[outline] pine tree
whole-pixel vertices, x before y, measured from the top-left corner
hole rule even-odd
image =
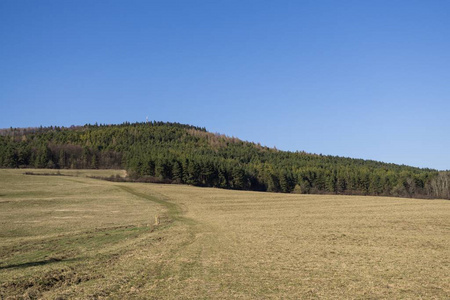
[[[173,164],[172,173],[172,179],[177,183],[181,183],[183,182],[182,177],[183,177],[182,174],[183,174],[181,164],[177,161],[176,160]]]

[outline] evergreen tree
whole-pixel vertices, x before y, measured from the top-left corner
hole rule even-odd
[[[183,181],[183,174],[181,164],[177,161],[176,160],[173,164],[172,173],[172,179],[177,183],[182,183]]]

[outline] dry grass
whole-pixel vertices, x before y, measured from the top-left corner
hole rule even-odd
[[[291,299],[447,299],[450,293],[450,201],[346,196],[293,195],[232,191],[184,186],[128,183],[115,183],[84,178],[45,176],[24,176],[20,170],[0,170],[0,295],[16,297],[34,296],[44,298],[123,298],[170,299],[188,298]],[[160,215],[161,224],[154,227],[155,215]]]

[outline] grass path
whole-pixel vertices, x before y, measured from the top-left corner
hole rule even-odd
[[[136,196],[156,203],[166,208],[167,212],[166,213],[168,218],[173,221],[181,221],[186,223],[190,223],[195,222],[191,219],[188,219],[182,216],[182,209],[177,204],[170,202],[166,199],[164,199],[162,195],[154,196],[145,193],[139,192],[132,188],[130,184],[126,185],[115,185],[124,191],[131,194]]]

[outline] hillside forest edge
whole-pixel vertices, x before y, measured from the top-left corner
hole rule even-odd
[[[209,132],[204,128],[176,123],[155,122],[132,123],[126,122],[119,125],[96,125],[72,126],[68,128],[55,126],[34,128],[12,128],[0,130],[0,167],[7,168],[89,169],[127,169],[128,175],[127,180],[136,181],[187,184],[197,186],[232,189],[289,193],[367,195],[450,199],[450,172],[433,170],[368,160],[278,150],[224,135]],[[108,178],[112,180],[125,180],[118,178]]]

